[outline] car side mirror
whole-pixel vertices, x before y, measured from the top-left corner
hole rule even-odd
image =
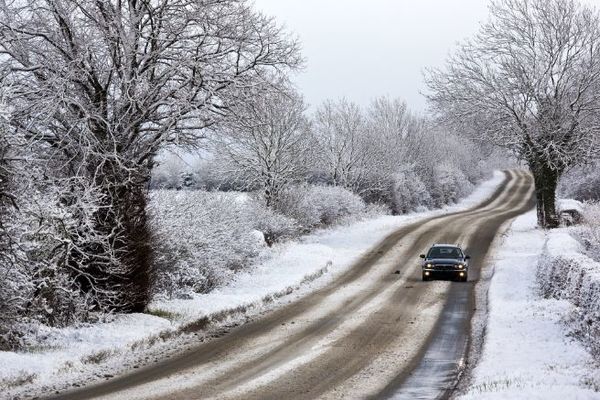
[[[465,258],[467,260],[471,259],[471,256],[470,255],[466,255]]]
[[[426,258],[425,254],[420,254],[420,258],[426,259],[424,258]]]

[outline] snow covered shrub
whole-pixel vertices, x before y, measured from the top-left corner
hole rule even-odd
[[[157,255],[155,266],[157,274],[154,291],[172,296],[186,296],[191,292],[206,293],[230,280],[235,272],[246,267],[253,258],[258,255],[261,246],[253,234],[252,207],[247,195],[236,193],[211,193],[200,191],[181,191],[159,190],[151,193],[152,224],[155,232],[155,247]]]
[[[93,301],[89,294],[82,293],[74,283],[72,277],[65,271],[55,264],[50,264],[37,269],[33,276],[33,281],[35,288],[29,308],[36,320],[46,325],[54,327],[65,327],[80,322],[88,321],[89,313],[94,308]]]
[[[20,148],[17,144],[19,138],[11,130],[8,123],[10,116],[10,111],[5,98],[7,87],[0,87],[0,350],[9,350],[19,347],[19,336],[15,328],[16,323],[20,318],[26,306],[30,285],[28,277],[24,268],[27,264],[23,262],[23,253],[18,244],[24,228],[19,222],[19,195],[22,191],[21,185],[25,171],[22,164],[16,164],[13,160],[15,156],[15,148]]]
[[[271,246],[273,244],[282,240],[294,238],[300,234],[300,228],[296,220],[278,213],[256,201],[256,205],[252,211],[253,228],[262,234],[267,245]]]
[[[110,304],[113,300],[113,291],[107,286],[97,285],[86,271],[85,263],[96,256],[83,249],[105,249],[109,247],[108,238],[100,235],[90,228],[93,215],[96,210],[93,191],[79,192],[80,196],[73,202],[66,202],[63,194],[65,189],[64,182],[46,183],[40,187],[23,206],[23,218],[29,230],[22,237],[22,245],[29,265],[28,272],[29,280],[34,288],[28,303],[28,314],[45,325],[62,327],[78,322],[86,321],[90,311],[107,311],[101,304]],[[113,269],[98,262],[93,268],[106,268],[106,273],[118,273]],[[74,185],[71,181],[69,186],[73,191]]]
[[[354,183],[350,190],[357,194],[368,204],[382,204],[388,206],[388,213],[392,206],[394,184],[393,173],[385,171],[373,170],[361,170],[357,175]]]
[[[74,253],[80,257],[84,254],[78,246],[81,242],[74,235],[90,240],[94,235],[85,229],[75,230],[74,226],[85,226],[93,202],[85,193],[77,192],[78,187],[73,181],[53,180],[47,176],[47,170],[56,166],[36,153],[37,146],[13,132],[10,138],[0,135],[0,349],[11,350],[23,347],[26,334],[40,324],[56,327],[62,327],[85,320],[93,306],[91,289],[85,294],[76,280],[85,275],[80,264],[72,262]],[[101,238],[101,242],[106,242],[107,238]],[[69,196],[75,201],[69,202]],[[90,208],[82,207],[83,203]]]
[[[350,216],[361,215],[365,210],[365,204],[359,196],[343,188],[330,186],[313,186],[309,192],[310,197],[314,199],[311,203],[315,204],[318,212],[320,223],[324,225],[331,225],[339,222],[345,218]]]
[[[22,255],[15,243],[20,235],[19,228],[15,223],[15,219],[18,214],[16,208],[13,207],[11,199],[0,195],[0,350],[8,350],[18,347],[18,340],[14,335],[14,324],[22,313],[26,305],[27,294],[31,290],[28,277],[22,263]],[[0,178],[0,194],[6,190],[5,179]],[[3,172],[0,165],[0,173]]]
[[[0,264],[0,351],[7,351],[16,349],[22,346],[21,338],[22,334],[17,322],[23,317],[32,288],[30,281],[25,273],[20,266],[13,264]]]
[[[453,203],[473,190],[473,186],[462,171],[452,164],[447,162],[442,163],[434,166],[433,171],[433,175],[430,190],[433,203],[436,207],[440,207],[444,205]]]
[[[600,361],[600,264],[593,262],[589,259],[568,257],[553,257],[546,255],[542,260],[538,269],[538,280],[542,295],[547,298],[553,298],[568,301],[575,307],[568,317],[568,322],[574,336],[584,342],[596,360]]]
[[[559,299],[572,296],[569,290],[572,287],[577,287],[581,285],[581,276],[576,270],[577,265],[573,260],[562,257],[555,257],[545,254],[541,259],[538,267],[537,276],[542,296],[546,298],[552,298]]]
[[[392,203],[392,211],[396,214],[404,214],[409,212],[418,210],[419,208],[431,206],[432,200],[430,195],[425,185],[417,175],[410,171],[396,173],[393,178]]]
[[[562,198],[571,198],[582,201],[589,201],[600,200],[600,161],[588,166],[575,168],[564,174],[560,181],[557,192]]]
[[[306,232],[318,226],[327,226],[337,223],[350,216],[363,214],[366,210],[366,206],[363,200],[357,195],[341,187],[329,186],[305,185],[290,187],[282,192],[275,207],[281,213],[296,220]]]
[[[391,209],[385,204],[380,204],[376,203],[368,204],[370,203],[366,204],[365,215],[366,218],[375,218],[380,217],[383,215],[388,215],[391,213]]]
[[[303,231],[307,232],[311,229],[319,224],[320,220],[318,210],[313,198],[309,194],[311,185],[295,186],[286,188],[279,196],[277,202],[274,207],[278,212],[286,216],[295,220]]]
[[[576,233],[578,238],[585,247],[589,256],[600,262],[600,203],[596,202],[594,203],[588,203],[584,205],[583,214],[584,224],[577,228],[576,229]]]
[[[566,318],[573,335],[587,346],[595,359],[600,361],[600,263],[596,262],[580,252],[580,245],[566,232],[554,231],[550,233],[545,251],[540,260],[537,272],[537,280],[542,297],[568,301],[574,308]]]
[[[25,336],[40,324],[56,327],[62,327],[88,320],[91,311],[102,311],[97,307],[96,296],[111,295],[108,291],[100,293],[90,288],[85,292],[78,282],[78,278],[88,279],[74,260],[73,253],[83,256],[78,250],[78,239],[72,236],[75,226],[86,220],[82,214],[76,214],[69,205],[61,203],[59,195],[64,188],[58,183],[48,188],[40,179],[35,185],[31,184],[23,189],[18,199],[19,209],[10,217],[11,235],[15,250],[10,261],[6,257],[9,253],[2,253],[3,261],[0,266],[0,349],[15,349],[23,346]],[[93,240],[92,232],[86,232],[87,240]]]

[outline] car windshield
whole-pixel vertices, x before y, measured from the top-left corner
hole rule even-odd
[[[428,258],[444,258],[457,259],[463,257],[462,251],[458,248],[454,247],[447,247],[437,246],[431,248],[428,254]]]

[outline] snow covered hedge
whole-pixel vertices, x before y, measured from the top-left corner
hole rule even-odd
[[[393,176],[392,201],[392,210],[394,214],[405,214],[412,211],[429,208],[432,206],[432,199],[428,189],[419,176],[412,171],[399,172]]]
[[[252,259],[259,254],[261,240],[252,234],[253,229],[250,208],[244,195],[233,193],[210,193],[199,191],[181,191],[159,190],[151,193],[152,222],[154,226],[156,249],[156,267],[158,272],[156,290],[170,295],[183,296],[187,290],[202,293],[207,292],[229,280],[235,271],[245,268]]]
[[[575,231],[577,237],[585,248],[586,254],[593,258],[596,261],[600,262],[600,203],[589,203],[584,206],[583,211],[584,224]]]
[[[577,167],[564,174],[559,183],[558,192],[561,197],[576,199],[582,201],[596,201],[600,200],[600,161],[596,161],[590,165]]]
[[[357,195],[352,192],[341,187],[331,186],[307,185],[289,187],[283,192],[277,202],[276,209],[283,214],[297,221],[305,231],[309,231],[317,227],[332,225],[341,222],[346,218],[355,215],[359,215],[365,212],[366,208],[365,202]]]
[[[356,195],[342,188],[309,185],[291,187],[285,191],[275,211],[266,207],[260,199],[249,194],[236,192],[222,192],[159,190],[151,192],[151,212],[155,238],[156,256],[155,268],[157,272],[154,293],[175,297],[188,297],[193,293],[206,293],[232,280],[237,272],[247,269],[266,247],[283,240],[288,240],[315,229],[339,223],[346,218],[363,216],[366,209],[365,203]]]
[[[82,243],[103,246],[108,240],[105,236],[96,235],[89,227],[96,205],[93,191],[79,192],[80,196],[68,202],[63,181],[46,188],[39,180],[32,179],[39,176],[39,171],[32,167],[33,178],[18,183],[19,208],[12,211],[9,217],[1,222],[3,233],[7,233],[1,250],[0,265],[0,350],[14,350],[35,344],[35,334],[40,324],[52,327],[64,327],[80,322],[88,322],[94,313],[105,311],[98,304],[99,294],[92,288],[86,292],[80,290],[82,278],[78,267],[83,251],[79,251]],[[70,182],[70,189],[78,188],[74,180]]]
[[[544,297],[565,300],[569,301],[574,307],[568,322],[575,336],[584,342],[590,348],[591,354],[600,361],[600,262],[600,204],[587,204],[584,208],[584,225],[576,228],[560,229],[549,232],[545,251],[538,268],[537,277],[541,292]]]
[[[435,166],[433,170],[433,179],[431,183],[430,193],[433,200],[433,204],[437,207],[442,207],[443,205],[455,203],[459,199],[467,195],[472,191],[474,186],[467,178],[464,172],[454,165],[447,162]]]

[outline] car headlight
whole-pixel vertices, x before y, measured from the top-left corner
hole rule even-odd
[[[458,264],[457,267],[459,269],[463,269],[464,267],[464,265],[462,264]]]
[[[427,264],[426,265],[427,268],[432,268],[433,266],[433,265],[429,263]]]

